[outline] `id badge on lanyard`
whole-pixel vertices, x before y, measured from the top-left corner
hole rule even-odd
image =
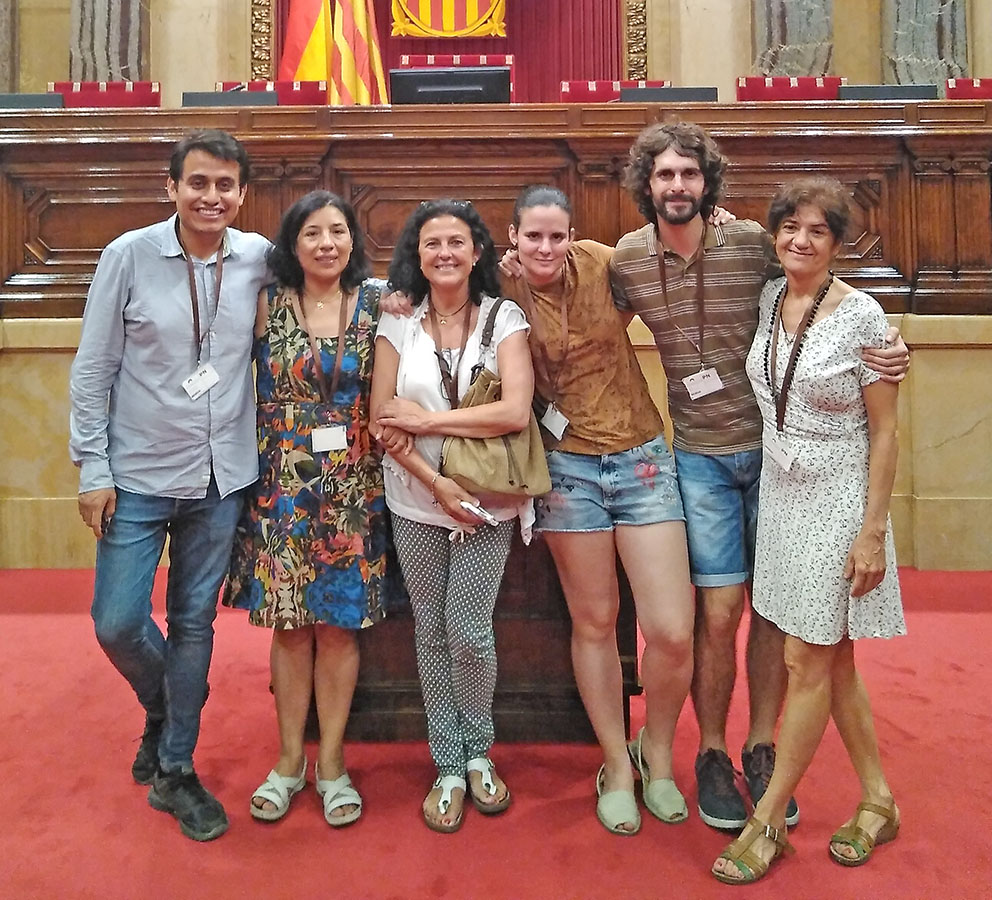
[[[194,349],[197,361],[194,370],[180,385],[192,401],[196,401],[220,382],[220,376],[209,361],[205,362],[201,361],[202,341],[200,326],[198,293],[194,268],[192,259],[182,243],[177,219],[176,228],[176,235],[184,254],[187,268],[190,295]],[[224,248],[223,240],[216,254],[215,301],[213,316],[208,324],[208,333],[212,328],[219,309],[223,270]]]
[[[343,425],[313,428],[311,432],[311,448],[314,453],[346,450],[348,446],[347,441],[347,428]]]

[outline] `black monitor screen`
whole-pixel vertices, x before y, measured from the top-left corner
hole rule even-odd
[[[479,103],[510,103],[510,67],[492,66],[471,67],[390,69],[390,99],[393,104]]]

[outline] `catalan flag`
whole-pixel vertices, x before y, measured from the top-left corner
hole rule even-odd
[[[373,0],[290,0],[287,31],[277,77],[286,80],[325,80],[328,84],[328,101],[334,105],[364,105],[388,102],[374,13]]]
[[[331,104],[346,105],[368,105],[388,102],[383,68],[378,42],[373,0],[334,0],[333,40],[329,86]]]
[[[392,36],[445,38],[458,37],[506,37],[505,18],[505,0],[392,0]]]
[[[329,80],[329,49],[331,45],[331,16],[329,0],[290,0],[286,33],[277,76],[280,80],[307,81]]]

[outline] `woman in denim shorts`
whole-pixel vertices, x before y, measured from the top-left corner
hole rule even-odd
[[[506,259],[503,285],[504,292],[525,310],[532,327],[529,338],[538,394],[549,406],[542,420],[553,490],[538,501],[537,524],[551,550],[572,619],[572,658],[577,685],[605,758],[597,778],[597,817],[609,831],[630,836],[640,829],[640,814],[635,801],[631,757],[641,776],[645,807],[664,822],[680,822],[688,816],[685,801],[672,779],[672,745],[677,719],[689,689],[692,669],[693,604],[690,586],[683,510],[672,456],[663,436],[663,422],[652,400],[625,330],[630,318],[615,308],[609,284],[610,248],[592,241],[573,241],[570,202],[556,187],[539,186],[526,189],[517,199],[509,235],[520,266]],[[646,725],[628,747],[623,712],[622,677],[616,637],[619,596],[615,560],[618,553],[630,583],[645,647],[640,672],[646,700]]]

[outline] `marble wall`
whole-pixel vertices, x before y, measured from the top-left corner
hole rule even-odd
[[[753,61],[750,71],[764,75],[819,76],[832,72],[833,32],[833,0],[752,0],[752,23]]]
[[[992,77],[992,2],[988,0],[646,0],[648,78],[669,78],[675,85],[717,85],[721,101],[733,101],[737,76],[749,74],[836,74],[845,76],[851,84],[914,81],[938,81],[961,73],[973,77]]]
[[[148,8],[146,0],[72,0],[70,11],[70,81],[136,81],[147,80]]]
[[[913,83],[935,83],[940,85],[948,78],[968,74],[967,19],[966,0],[882,0],[882,74],[884,83],[902,84]]]
[[[0,0],[0,92],[11,92],[17,90],[17,48],[16,31],[17,9],[15,0]]]

